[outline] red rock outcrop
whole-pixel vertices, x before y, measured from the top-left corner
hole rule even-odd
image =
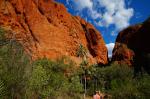
[[[130,40],[134,39],[136,39],[132,37],[137,35],[137,31],[141,28],[141,25],[133,25],[135,26],[130,26],[124,30],[120,32],[118,36],[117,37],[115,44],[115,46],[113,50],[112,59],[112,61],[115,61],[120,64],[125,64],[132,65],[132,63],[134,55],[134,51],[128,47],[129,43],[131,43]]]
[[[27,53],[31,55],[33,59],[41,58],[42,57],[46,57],[51,59],[55,59],[62,56],[68,56],[76,62],[78,63],[82,60],[76,56],[76,52],[80,44],[81,44],[88,49],[88,59],[91,63],[95,63],[106,64],[108,60],[107,55],[107,49],[105,45],[104,41],[100,33],[90,24],[86,22],[82,19],[79,17],[73,16],[67,12],[67,11],[63,4],[58,3],[53,0],[0,0],[0,26],[12,32],[15,39],[22,43]]]
[[[149,68],[150,66],[149,61],[150,63],[150,43],[149,45],[150,41],[150,18],[141,24],[139,24],[132,26],[129,27],[120,32],[116,40],[115,46],[113,50],[112,62],[113,61],[115,61],[121,64],[126,64],[134,66],[135,65],[139,68],[144,65],[145,65],[146,68]]]

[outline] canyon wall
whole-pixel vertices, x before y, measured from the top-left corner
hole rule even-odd
[[[67,56],[71,58],[73,60],[78,63],[80,63],[82,59],[77,57],[76,53],[78,49],[81,44],[87,49],[87,58],[90,63],[107,64],[108,61],[107,50],[105,43],[99,31],[97,31],[94,27],[94,26],[89,23],[88,23],[81,18],[77,16],[72,16],[69,12],[68,14],[67,10],[64,5],[56,2],[57,1],[51,0],[0,0],[0,26],[11,32],[11,37],[14,38],[21,43],[26,51],[32,58],[32,59],[36,59],[44,57],[46,57],[50,59],[56,59],[62,56]]]

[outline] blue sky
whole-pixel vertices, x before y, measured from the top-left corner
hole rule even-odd
[[[55,0],[62,3],[63,3],[71,14],[76,16],[80,16],[81,17],[92,24],[96,27],[96,29],[100,31],[104,39],[109,52],[109,56],[111,56],[111,53],[114,46],[115,40],[119,32],[120,31],[130,25],[136,24],[142,22],[150,16],[150,1],[148,0]]]

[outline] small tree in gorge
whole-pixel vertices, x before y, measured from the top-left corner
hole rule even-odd
[[[82,60],[82,61],[80,65],[83,71],[83,76],[84,74],[83,78],[84,76],[84,91],[85,89],[84,94],[84,99],[85,99],[86,93],[86,66],[88,65],[87,56],[87,49],[81,44],[80,44],[78,49],[77,52],[77,56],[83,59]]]

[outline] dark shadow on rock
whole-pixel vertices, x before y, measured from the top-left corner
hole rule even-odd
[[[141,24],[133,25],[135,26],[130,26],[124,30],[120,32],[118,36],[117,35],[116,43],[118,43],[117,47],[115,44],[116,49],[113,50],[113,55],[114,53],[113,59],[112,57],[113,61],[115,61],[124,60],[125,62],[125,56],[120,57],[121,55],[125,55],[124,52],[121,52],[122,51],[125,51],[124,47],[120,45],[125,45],[128,47],[125,49],[129,49],[133,51],[134,52],[133,59],[131,63],[133,65],[134,69],[134,73],[135,75],[140,74],[143,72],[141,71],[146,71],[149,75],[150,73],[150,19],[149,17],[146,21]],[[121,50],[118,49],[123,49],[120,51]],[[129,59],[128,61],[130,61]]]

